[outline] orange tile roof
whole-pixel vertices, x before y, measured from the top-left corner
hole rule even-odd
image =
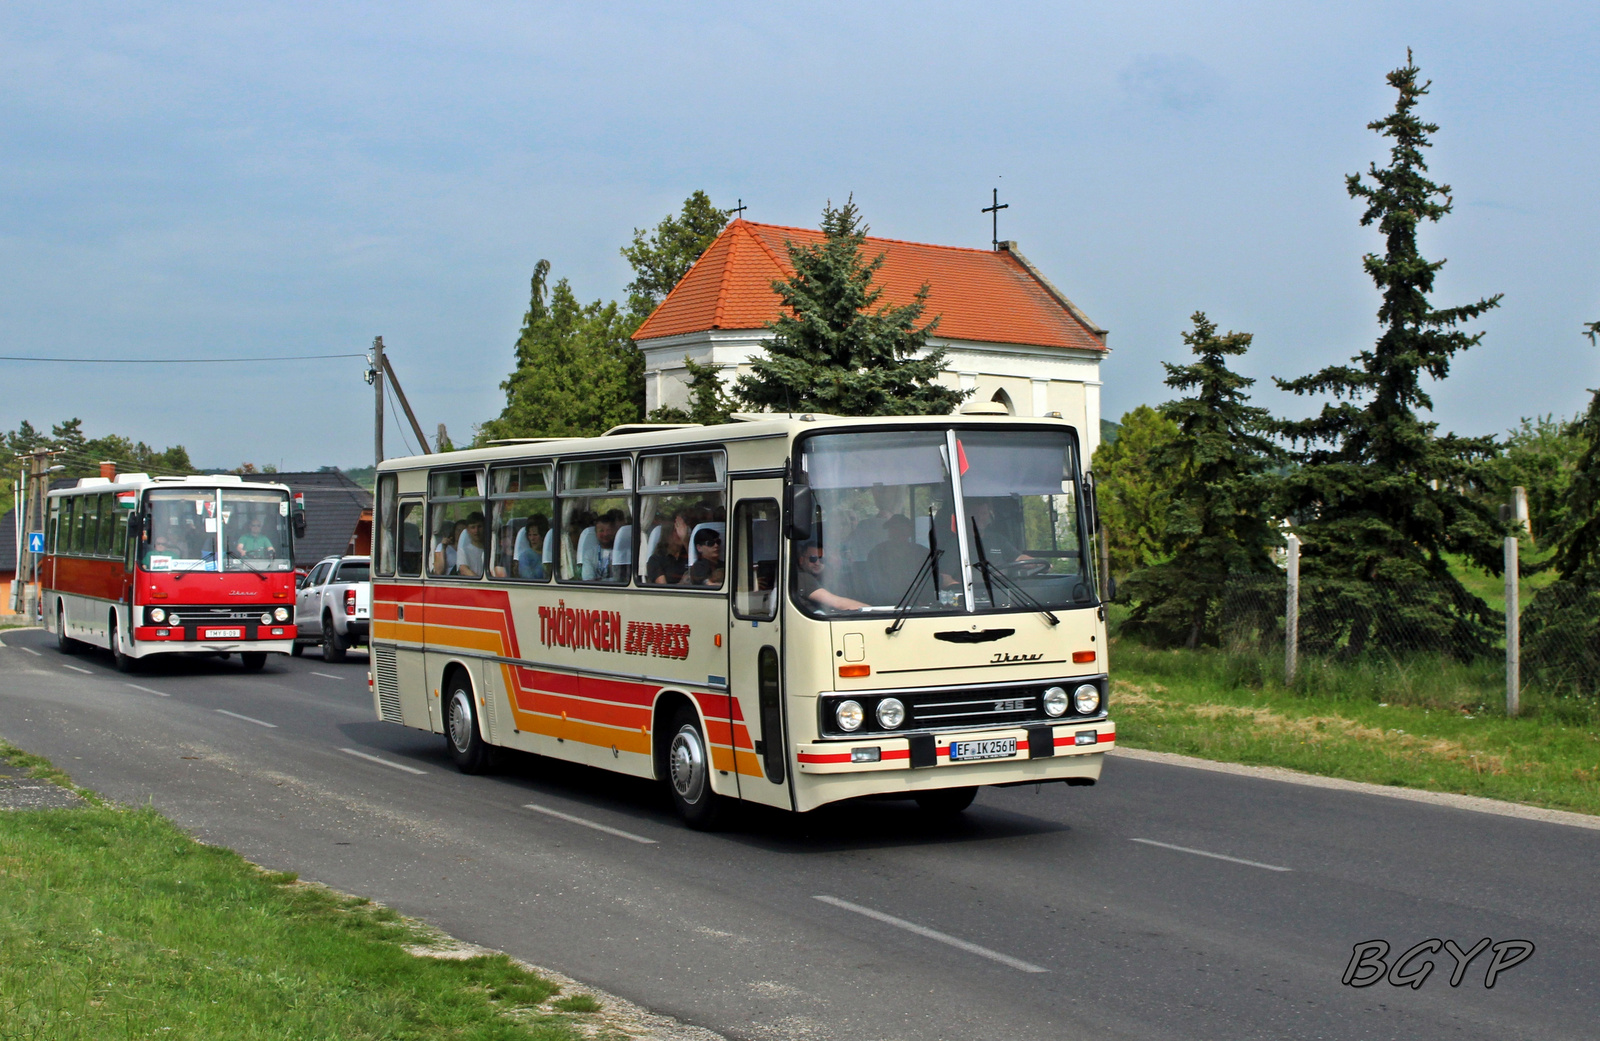
[[[881,253],[885,259],[874,280],[884,292],[879,304],[909,304],[925,282],[930,288],[925,318],[941,316],[936,336],[950,339],[1104,351],[1104,342],[1086,318],[1058,297],[1011,252],[943,246],[868,237],[863,252],[869,259]],[[761,329],[780,315],[780,300],[770,285],[794,274],[788,259],[787,242],[810,246],[824,241],[821,231],[736,220],[732,221],[633,336],[639,341],[717,329],[732,330]]]

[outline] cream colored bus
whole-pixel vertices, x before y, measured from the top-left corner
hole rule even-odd
[[[371,639],[374,704],[380,719],[442,734],[461,770],[482,771],[498,746],[661,780],[690,826],[709,827],[728,800],[743,800],[802,812],[845,798],[904,795],[933,813],[962,811],[980,786],[1096,782],[1115,731],[1108,717],[1105,622],[1091,567],[1092,494],[1083,482],[1077,432],[1061,420],[965,414],[941,417],[750,416],[722,426],[623,426],[596,438],[502,443],[490,448],[386,461],[378,471]]]

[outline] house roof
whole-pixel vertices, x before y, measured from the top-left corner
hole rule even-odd
[[[341,554],[347,549],[363,511],[372,508],[372,495],[341,470],[310,472],[280,472],[262,475],[259,479],[285,484],[294,492],[303,494],[306,508],[306,535],[295,541],[295,563],[297,567],[306,566],[330,555]]]
[[[922,284],[930,286],[925,317],[940,316],[936,334],[946,339],[1105,351],[1104,333],[1010,245],[999,251],[935,245],[868,237],[863,248],[865,257],[885,256],[874,282],[884,291],[880,303],[895,306],[911,303]],[[760,330],[781,315],[781,303],[771,284],[794,275],[786,244],[815,245],[825,241],[821,231],[736,220],[730,223],[633,336],[638,341],[712,330]]]

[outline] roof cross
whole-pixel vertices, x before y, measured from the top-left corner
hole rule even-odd
[[[993,204],[989,207],[984,208],[979,212],[991,213],[993,216],[992,249],[998,251],[999,247],[998,232],[998,211],[1009,207],[1009,204],[998,204],[998,191],[996,187],[993,191]]]
[[[742,202],[742,198],[739,198],[736,207],[730,208],[729,213],[735,215],[733,219],[742,219],[742,214],[747,208]]]

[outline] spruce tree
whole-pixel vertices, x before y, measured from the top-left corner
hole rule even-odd
[[[896,307],[879,303],[883,291],[873,283],[885,256],[867,260],[862,253],[868,230],[851,198],[840,208],[824,207],[822,223],[824,242],[812,246],[788,245],[793,277],[772,283],[786,311],[768,327],[775,333],[764,355],[751,362],[752,373],[739,377],[735,393],[752,411],[815,412],[847,416],[948,414],[966,395],[937,383],[945,351],[928,349],[928,337],[937,325],[937,317],[920,326],[929,289],[924,283],[911,303]]]
[[[1582,581],[1600,586],[1600,388],[1595,388],[1585,414],[1574,420],[1568,432],[1582,444],[1582,454],[1570,479],[1565,523],[1557,539],[1554,558],[1557,571],[1563,581]],[[1600,345],[1600,321],[1586,326],[1585,334],[1593,345]]]
[[[1299,447],[1298,466],[1286,479],[1284,502],[1304,542],[1304,570],[1308,577],[1341,580],[1322,594],[1318,606],[1330,624],[1319,632],[1302,629],[1310,645],[1359,655],[1372,640],[1391,652],[1422,648],[1466,654],[1486,651],[1493,635],[1489,610],[1451,575],[1445,554],[1459,553],[1493,573],[1501,571],[1500,525],[1493,506],[1463,493],[1475,481],[1475,469],[1498,450],[1493,437],[1440,436],[1416,411],[1433,407],[1421,378],[1445,379],[1454,355],[1479,343],[1483,333],[1468,334],[1457,327],[1498,305],[1500,295],[1452,308],[1435,308],[1428,299],[1443,261],[1429,261],[1418,252],[1417,231],[1423,221],[1436,222],[1451,211],[1450,187],[1429,180],[1423,154],[1438,126],[1421,121],[1414,109],[1429,91],[1408,51],[1408,63],[1386,77],[1399,94],[1393,113],[1367,126],[1391,141],[1389,165],[1347,177],[1348,195],[1367,203],[1360,224],[1378,227],[1385,240],[1384,254],[1367,253],[1363,265],[1381,294],[1379,339],[1349,364],[1278,384],[1298,395],[1328,395],[1334,398],[1310,419],[1280,423],[1280,431]],[[1406,584],[1413,596],[1401,626],[1392,598],[1381,598],[1374,582]]]
[[[630,314],[641,323],[677,284],[726,226],[729,212],[715,207],[706,192],[698,189],[686,199],[678,216],[668,215],[648,235],[644,229],[634,229],[632,242],[620,251],[635,271],[635,278],[628,286]]]
[[[1267,410],[1250,405],[1247,390],[1255,381],[1229,370],[1226,359],[1246,353],[1253,337],[1247,333],[1221,333],[1202,311],[1193,314],[1193,331],[1182,334],[1197,360],[1182,366],[1165,363],[1168,387],[1193,394],[1161,405],[1160,412],[1177,426],[1177,436],[1159,447],[1151,461],[1159,482],[1171,486],[1166,537],[1173,552],[1170,558],[1131,577],[1125,588],[1135,605],[1125,631],[1148,635],[1162,642],[1182,642],[1190,648],[1218,641],[1222,603],[1229,577],[1274,571],[1273,550],[1283,544],[1268,509],[1270,467],[1281,457],[1281,449],[1266,436],[1272,422]]]

